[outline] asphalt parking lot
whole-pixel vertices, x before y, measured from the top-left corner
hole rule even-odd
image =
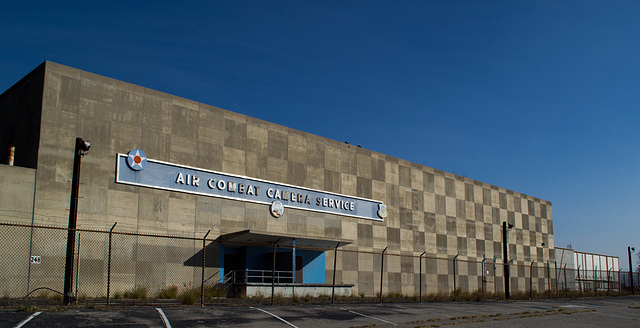
[[[357,304],[270,306],[241,307],[219,306],[191,307],[144,307],[77,309],[58,311],[37,310],[33,312],[25,312],[7,309],[0,311],[0,327],[102,327],[106,326],[125,327],[333,327],[441,327],[449,326],[468,327],[640,327],[640,297],[625,297],[580,299],[576,300],[560,300],[470,303],[465,302]]]

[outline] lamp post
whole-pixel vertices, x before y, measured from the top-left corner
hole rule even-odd
[[[507,223],[505,220],[503,223],[503,252],[504,274],[505,296],[506,300],[510,299],[510,274],[508,256],[507,233],[507,231],[512,229],[514,225]]]
[[[631,294],[634,294],[634,289],[633,274],[632,259],[631,254],[634,250],[635,252],[635,247],[628,246],[628,254],[629,266],[630,282],[631,290]]]
[[[81,159],[89,150],[91,146],[91,143],[80,138],[76,138],[74,154],[74,160],[71,195],[69,215],[69,221],[67,243],[67,247],[65,267],[65,273],[63,297],[63,301],[65,305],[69,305],[74,297],[72,292],[75,238],[77,217],[78,195],[80,175]]]

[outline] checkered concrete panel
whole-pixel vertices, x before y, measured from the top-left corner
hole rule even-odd
[[[388,227],[392,232],[389,236],[396,235],[399,228],[401,242],[400,249],[404,251],[413,248],[414,257],[425,251],[428,256],[450,259],[457,254],[460,259],[465,261],[464,269],[457,267],[456,278],[457,286],[472,289],[481,288],[482,275],[481,262],[483,257],[491,258],[496,255],[499,264],[502,260],[502,222],[507,221],[515,226],[507,234],[509,245],[509,256],[515,267],[531,261],[542,262],[553,259],[542,244],[552,239],[549,229],[552,225],[549,203],[535,198],[438,171],[422,173],[421,189],[411,189],[411,203],[407,194],[409,182],[405,178],[410,175],[410,169],[400,166],[398,170],[401,184],[397,189],[404,191],[404,195],[397,196],[405,201],[400,202],[399,215],[400,225],[396,227]],[[425,267],[425,281],[422,291],[444,291],[453,289],[453,267],[445,260],[435,260],[435,273],[428,274],[429,270]],[[520,270],[512,270],[513,290],[526,288],[525,277]],[[403,287],[395,292],[407,293],[406,283],[410,278],[400,275]],[[420,204],[416,204],[415,199],[421,199],[424,211],[422,216],[415,217],[416,209],[420,209]],[[419,237],[413,233],[417,227],[423,227],[418,231],[424,233],[425,242],[417,242]],[[387,239],[390,249],[396,247],[395,238]],[[408,274],[409,267],[401,265],[400,273]],[[399,282],[388,282],[388,288],[393,289]],[[414,276],[413,280],[415,288],[419,288],[418,279]],[[358,245],[358,249],[367,249],[367,247]],[[413,243],[413,247],[407,247],[408,243]],[[385,276],[391,279],[396,276]],[[503,288],[499,284],[498,291]],[[427,284],[430,280],[435,283]]]

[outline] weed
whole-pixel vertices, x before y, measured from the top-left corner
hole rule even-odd
[[[435,293],[431,293],[426,296],[426,300],[429,302],[436,302],[453,301],[452,294],[451,294],[443,292],[439,292]]]
[[[135,299],[146,299],[147,297],[147,288],[143,287],[137,287],[133,289],[134,290],[124,292],[123,298]]]
[[[265,297],[261,292],[257,292],[252,298],[259,301],[263,300]]]
[[[45,290],[47,289],[40,291],[37,298],[42,299],[48,299],[50,294],[49,290]]]
[[[387,297],[390,298],[402,298],[404,297],[402,293],[396,292],[391,292],[387,294]]]
[[[164,289],[160,290],[157,296],[158,299],[174,299],[177,297],[178,293],[178,287],[175,285],[171,285],[173,286],[162,288]]]
[[[39,310],[40,309],[34,306],[20,306],[17,311],[20,312],[38,312]]]
[[[226,292],[225,288],[223,284],[216,284],[212,286],[205,286],[204,291],[204,296],[206,299],[210,299],[216,297],[224,297],[226,296]]]
[[[186,288],[188,289],[184,289],[177,295],[176,299],[180,302],[187,305],[191,305],[195,304],[200,297],[200,290],[197,288]]]

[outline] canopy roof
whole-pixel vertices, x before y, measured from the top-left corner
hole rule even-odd
[[[320,238],[316,237],[298,236],[280,233],[275,233],[251,230],[249,229],[222,235],[219,236],[216,240],[223,243],[227,246],[233,247],[235,243],[239,247],[248,244],[271,245],[276,244],[282,246],[292,246],[295,238],[295,247],[304,247],[326,249],[332,249],[338,246],[342,246],[353,243],[354,240]]]

